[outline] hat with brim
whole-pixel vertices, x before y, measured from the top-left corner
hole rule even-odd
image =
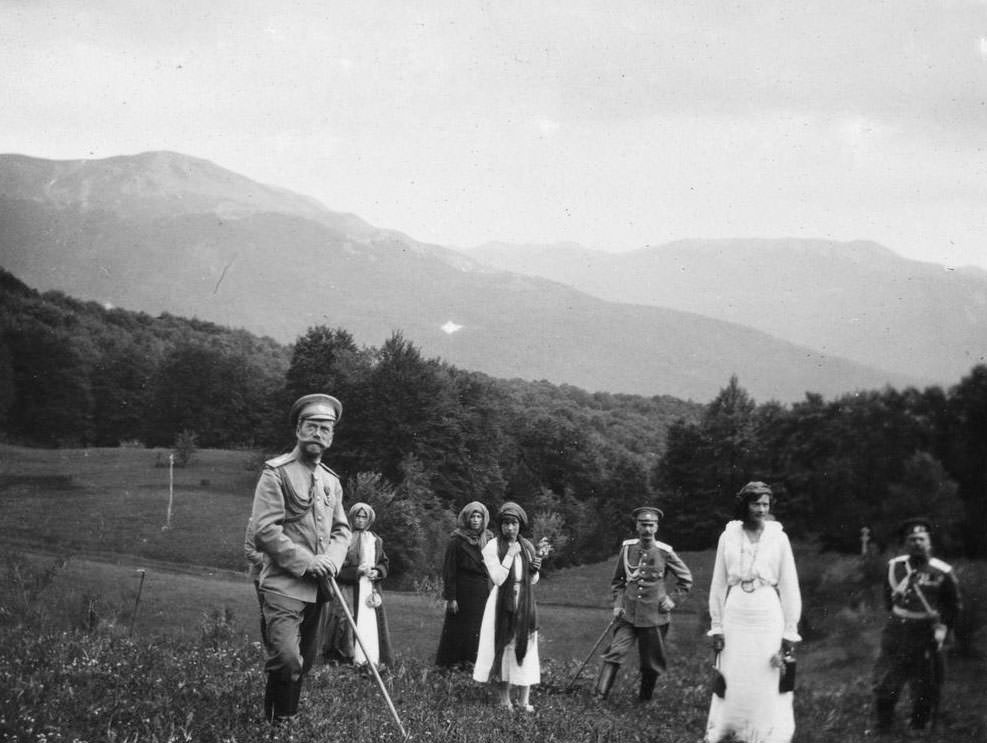
[[[632,511],[632,515],[635,520],[642,518],[642,516],[650,515],[658,520],[662,519],[664,515],[662,511],[656,507],[646,506],[636,508]]]
[[[295,426],[301,420],[325,420],[338,422],[342,415],[342,404],[338,399],[326,394],[317,393],[303,396],[292,405],[289,416],[291,425]]]
[[[898,527],[898,533],[901,540],[903,541],[912,534],[919,533],[925,533],[931,536],[932,526],[931,520],[925,517],[912,517],[901,522]]]

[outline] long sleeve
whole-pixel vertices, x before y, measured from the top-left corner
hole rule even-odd
[[[626,546],[622,546],[619,552],[611,582],[612,606],[615,609],[623,607],[623,601],[627,583],[627,578],[624,563],[624,550],[626,550]]]
[[[801,618],[802,604],[797,572],[792,549],[787,534],[781,533],[780,564],[778,570],[778,582],[777,586],[784,616],[784,625],[783,638],[790,641],[796,642],[801,640],[798,630],[798,624]]]
[[[387,577],[389,570],[389,559],[384,550],[382,539],[377,535],[375,540],[376,556],[376,561],[374,566],[378,573],[377,581],[381,581]]]
[[[484,563],[488,573],[492,581],[495,586],[501,586],[506,580],[509,574],[510,568],[505,568],[498,556],[498,540],[494,539],[487,543],[484,547],[482,551]]]
[[[711,624],[708,635],[723,634],[722,620],[727,588],[727,572],[725,550],[725,531],[719,537],[709,593],[708,601]]]
[[[691,572],[682,560],[674,551],[670,551],[666,556],[666,568],[672,572],[676,579],[676,587],[679,594],[687,594],[691,589],[693,584],[693,580]]]
[[[243,549],[244,547],[244,554],[249,564],[251,575],[256,576],[264,566],[264,554],[257,547],[255,541],[255,532],[253,518],[248,520],[245,531]]]
[[[273,469],[264,469],[256,487],[253,505],[252,519],[255,525],[255,538],[258,545],[279,568],[297,577],[303,576],[312,564],[316,556],[308,547],[290,538],[285,532],[284,526],[286,513],[278,475]],[[336,564],[341,564],[346,548]]]
[[[447,601],[457,600],[457,588],[456,584],[457,580],[458,564],[458,539],[454,538],[450,538],[446,548],[443,566],[443,599]]]

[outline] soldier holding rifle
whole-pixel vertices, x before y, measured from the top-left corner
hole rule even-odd
[[[266,462],[255,491],[252,518],[256,547],[266,555],[259,580],[267,633],[265,670],[267,674],[264,708],[265,718],[276,723],[288,721],[297,713],[303,676],[313,664],[318,650],[320,618],[323,602],[329,598],[320,591],[319,585],[336,575],[345,558],[351,534],[342,503],[342,488],[338,477],[322,461],[323,454],[332,444],[335,426],[341,417],[342,405],[336,398],[323,394],[312,394],[299,398],[292,407],[289,416],[297,441],[292,451]]]
[[[958,583],[951,566],[943,561],[931,556],[931,522],[923,518],[913,518],[904,522],[899,530],[907,552],[889,561],[885,589],[886,605],[890,612],[882,634],[880,654],[874,670],[875,709],[878,733],[888,733],[892,730],[895,706],[906,680],[911,685],[912,705],[910,727],[915,730],[924,729],[938,707],[943,679],[942,644],[955,623],[961,607]]]

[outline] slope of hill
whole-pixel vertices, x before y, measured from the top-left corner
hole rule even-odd
[[[868,242],[841,243],[819,240],[780,239],[772,240],[686,240],[615,255],[570,244],[538,246],[490,243],[466,253],[497,268],[556,280],[603,299],[678,309],[745,325],[817,351],[846,358],[865,365],[931,378],[942,384],[952,383],[987,357],[987,272],[974,268],[947,270],[940,266],[903,259],[882,246]]]
[[[832,395],[863,388],[923,383],[919,376],[887,373],[787,343],[749,328],[668,309],[606,302],[554,282],[487,270],[453,250],[417,242],[399,232],[377,229],[352,216],[333,213],[310,199],[256,183],[204,161],[172,153],[149,153],[92,161],[55,162],[10,155],[0,157],[0,265],[31,286],[150,313],[167,312],[204,319],[289,341],[312,325],[344,326],[360,343],[377,344],[399,329],[427,354],[499,377],[542,378],[591,390],[669,395],[703,401],[711,398],[733,373],[756,398],[788,401],[801,398],[806,390]]]

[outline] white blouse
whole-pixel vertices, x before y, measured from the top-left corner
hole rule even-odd
[[[744,531],[741,520],[729,521],[720,536],[709,594],[709,608],[711,619],[710,635],[723,634],[722,620],[728,589],[737,591],[740,583],[748,585],[752,582],[755,590],[774,588],[778,592],[784,618],[783,638],[792,641],[802,640],[796,629],[801,616],[802,603],[794,558],[789,539],[778,521],[766,521],[759,541],[752,543]]]

